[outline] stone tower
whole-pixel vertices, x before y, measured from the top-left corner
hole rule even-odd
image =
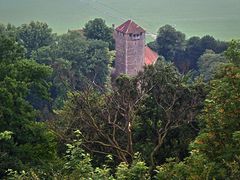
[[[115,67],[116,71],[115,70],[116,75],[123,74],[127,74],[131,76],[135,76],[138,72],[142,70],[145,64],[145,30],[139,26],[131,20],[129,20],[124,23],[116,28],[114,32],[116,55]]]

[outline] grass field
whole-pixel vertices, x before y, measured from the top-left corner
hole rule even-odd
[[[218,39],[227,40],[240,38],[240,0],[0,0],[0,22],[5,24],[9,22],[16,25],[27,23],[32,20],[37,20],[47,22],[53,29],[56,33],[63,33],[70,29],[74,29],[82,27],[88,20],[97,17],[101,17],[105,19],[108,25],[114,24],[118,25],[127,19],[132,19],[149,31],[149,32],[156,33],[159,27],[166,24],[171,24],[179,30],[185,33],[188,37],[195,35],[201,36],[207,34],[212,35]]]

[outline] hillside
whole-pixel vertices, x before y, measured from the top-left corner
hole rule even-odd
[[[210,34],[218,39],[227,40],[240,37],[240,23],[239,19],[240,13],[240,0],[204,0],[200,1],[194,0],[186,0],[182,1],[170,0],[133,0],[129,1],[125,0],[118,1],[108,0],[73,0],[69,1],[63,0],[43,0],[39,1],[35,0],[13,0],[9,1],[5,0],[0,0],[0,22],[5,24],[9,22],[18,25],[23,23],[27,23],[31,20],[38,20],[47,22],[57,33],[62,33],[66,32],[68,28],[71,29],[77,28],[84,25],[88,20],[97,17],[101,17],[106,20],[107,24],[119,24],[128,19],[133,19],[149,31],[155,33],[159,27],[165,24],[171,24],[181,31],[186,33],[188,37],[194,35],[203,36],[201,35]]]

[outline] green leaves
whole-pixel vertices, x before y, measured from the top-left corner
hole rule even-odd
[[[0,157],[0,178],[4,175],[6,169],[11,168],[18,170],[26,167],[27,164],[36,165],[45,165],[56,157],[56,148],[55,139],[52,133],[47,130],[45,125],[36,121],[36,111],[31,104],[33,99],[29,100],[29,96],[34,94],[40,99],[44,98],[49,99],[49,89],[50,85],[47,79],[51,76],[52,70],[47,66],[41,65],[32,60],[23,59],[23,49],[19,44],[15,42],[15,39],[6,37],[0,35],[0,46],[1,50],[0,59],[0,131],[12,131],[12,138],[5,142],[0,144],[0,150],[5,155]]]
[[[118,165],[116,173],[117,180],[139,180],[137,179],[145,180],[150,179],[150,176],[148,172],[148,168],[145,163],[146,162],[142,161],[139,153],[137,153],[134,155],[134,159],[131,165],[129,165],[123,162]]]
[[[35,51],[41,47],[46,46],[47,46],[53,43],[54,38],[54,34],[52,33],[52,29],[48,27],[48,26],[46,23],[38,22],[39,21],[35,22],[33,21],[28,24],[24,24],[19,27],[18,28],[18,41],[27,49],[27,53],[26,54],[28,58],[31,57],[32,52]]]
[[[231,41],[230,45],[225,54],[229,60],[237,66],[240,66],[240,40],[236,41],[237,40],[232,40],[232,43]]]
[[[185,40],[185,34],[181,33],[183,32],[178,31],[173,27],[170,25],[165,25],[159,29],[158,34],[156,41],[158,45],[158,53],[162,55],[168,60],[173,60],[175,56],[176,52],[183,49],[183,44]]]
[[[182,177],[182,179],[239,179],[240,175],[239,163],[240,151],[239,147],[240,147],[239,141],[240,135],[239,131],[240,129],[240,110],[239,112],[240,104],[240,69],[239,65],[227,64],[220,69],[215,79],[210,82],[210,91],[205,102],[204,110],[200,118],[201,121],[204,122],[204,126],[195,140],[190,146],[191,150],[191,156],[187,158],[182,162],[178,163],[167,163],[157,170],[159,170],[157,177],[167,177],[170,173],[172,180],[176,177]],[[230,45],[230,49],[228,49],[227,54],[231,53],[229,57],[234,58],[231,62],[236,62],[238,54],[236,48],[236,44]],[[178,167],[183,165],[184,172],[179,171]]]
[[[214,78],[214,76],[220,68],[222,66],[227,63],[229,62],[223,54],[215,54],[214,51],[210,50],[208,50],[199,58],[198,63],[199,72],[203,75],[205,81],[208,81]]]
[[[12,138],[13,133],[10,131],[3,131],[5,132],[1,132],[0,135],[0,140],[8,140]]]
[[[140,83],[141,91],[146,92],[146,96],[142,99],[141,104],[137,112],[139,118],[137,119],[140,125],[139,124],[135,130],[136,146],[149,161],[149,154],[151,154],[151,165],[154,166],[154,163],[159,163],[164,162],[166,157],[171,156],[182,158],[187,154],[187,145],[195,136],[197,132],[194,128],[196,126],[195,122],[196,116],[200,111],[202,107],[204,96],[205,98],[204,84],[200,82],[191,83],[189,76],[181,75],[176,69],[174,65],[168,62],[158,60],[155,65],[146,67],[144,72],[137,77]],[[145,144],[145,148],[139,148],[141,144]]]
[[[97,19],[91,20],[85,24],[84,31],[84,35],[89,39],[101,40],[108,43],[109,46],[108,46],[110,50],[113,50],[114,48],[113,31],[113,29],[108,27],[105,23],[105,21],[104,20],[100,18],[95,18]]]
[[[50,64],[52,67],[57,68],[57,67],[61,68],[60,65],[68,64],[68,68],[62,67],[63,69],[59,69],[58,73],[64,73],[64,76],[60,77],[67,77],[68,85],[73,89],[79,90],[84,88],[88,81],[98,85],[99,86],[103,86],[106,82],[110,72],[109,67],[111,57],[109,52],[107,43],[100,40],[87,40],[81,35],[75,31],[71,31],[63,35],[58,38],[58,43],[53,45],[48,48],[42,48],[38,53],[37,51],[35,55],[38,62]]]
[[[9,37],[3,34],[0,34],[0,62],[1,64],[4,63],[6,64],[13,63],[19,59],[23,58],[24,56],[24,48],[17,43],[14,38]]]

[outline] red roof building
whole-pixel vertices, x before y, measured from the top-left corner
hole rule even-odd
[[[145,46],[145,65],[149,65],[154,64],[157,60],[159,56],[157,53],[152,50],[147,46]]]

